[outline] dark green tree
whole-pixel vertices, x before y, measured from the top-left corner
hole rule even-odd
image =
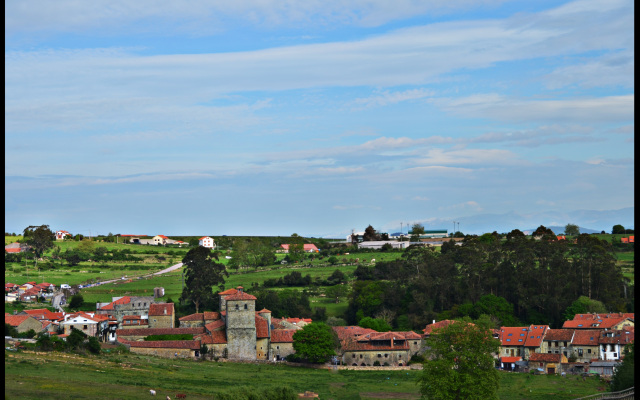
[[[373,227],[374,226],[370,225],[365,229],[363,237],[363,241],[371,241],[380,240],[380,236]]]
[[[635,378],[634,373],[634,343],[626,344],[624,351],[624,358],[621,365],[615,369],[611,385],[611,391],[620,391],[634,386],[634,382]]]
[[[73,309],[77,309],[81,307],[83,305],[84,301],[83,296],[79,293],[72,296],[69,303],[69,308]]]
[[[625,234],[625,229],[623,225],[617,224],[618,225],[614,225],[612,229],[612,234]]]
[[[8,323],[5,323],[5,336],[16,337],[18,336],[18,332],[16,328]]]
[[[293,336],[293,347],[297,355],[313,363],[322,363],[328,361],[330,357],[336,355],[336,350],[341,346],[336,334],[330,326],[321,322],[314,322],[304,326],[302,330],[296,331]]]
[[[70,348],[75,350],[80,348],[83,347],[85,339],[86,339],[87,335],[77,329],[73,328],[72,327],[71,332],[67,338],[67,344]]]
[[[565,230],[564,231],[565,235],[576,236],[578,236],[580,233],[579,227],[578,225],[569,223],[565,226]]]
[[[565,320],[572,320],[576,314],[595,313],[605,313],[607,312],[606,308],[602,302],[594,299],[590,299],[585,296],[581,296],[571,304],[571,305],[567,307],[563,315]]]
[[[451,400],[478,400],[497,399],[497,392],[499,385],[499,377],[494,365],[493,353],[498,351],[499,341],[493,338],[489,329],[465,322],[456,322],[442,329],[438,329],[427,339],[425,357],[427,361],[423,364],[423,372],[419,380],[421,393],[425,399]]]
[[[378,332],[388,332],[393,328],[384,320],[379,318],[365,317],[360,320],[358,324],[360,327],[372,329]]]
[[[101,346],[97,338],[93,336],[90,336],[88,340],[87,345],[87,349],[93,354],[100,354],[101,348]]]
[[[32,248],[37,266],[37,258],[41,258],[45,251],[53,247],[54,246],[55,234],[50,230],[48,225],[42,225],[38,226],[30,226],[24,229],[23,234],[24,238],[24,242]]]
[[[201,246],[189,250],[182,261],[185,269],[185,286],[182,295],[182,299],[192,301],[196,308],[197,314],[201,305],[214,299],[213,287],[222,285],[225,282],[224,277],[228,277],[229,275],[224,264],[215,262],[218,260],[218,256],[209,249]]]

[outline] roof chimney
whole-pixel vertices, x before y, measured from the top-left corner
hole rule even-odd
[[[243,287],[241,286],[239,286],[236,288],[239,293],[242,293],[243,291]]]
[[[433,320],[432,324],[435,324],[436,322],[436,320]]]
[[[163,308],[164,312],[164,315],[168,314],[167,313],[167,308],[165,307]]]

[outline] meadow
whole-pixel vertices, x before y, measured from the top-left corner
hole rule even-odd
[[[420,399],[418,380],[421,370],[383,371],[356,371],[303,368],[280,364],[216,362],[212,361],[174,360],[131,354],[82,355],[53,352],[49,353],[21,351],[17,352],[5,352],[5,399],[137,399],[149,396],[149,389],[154,389],[161,400],[168,394],[172,399],[178,393],[185,393],[188,399],[215,399],[217,394],[252,393],[259,389],[287,386],[299,394],[308,390],[319,394],[319,399]],[[606,385],[596,377],[583,378],[574,376],[567,377],[511,373],[500,371],[499,399],[572,399],[596,393]]]

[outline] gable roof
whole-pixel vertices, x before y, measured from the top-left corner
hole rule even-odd
[[[293,343],[293,337],[294,333],[298,331],[297,329],[275,329],[271,331],[271,343]]]
[[[501,346],[524,346],[527,337],[528,331],[528,327],[501,327],[499,339],[501,343]]]
[[[157,316],[174,315],[174,303],[152,303],[149,307],[148,316]]]
[[[236,294],[238,291],[237,289],[233,288],[223,291],[218,293],[218,294],[223,296],[228,295]]]
[[[445,327],[455,322],[456,321],[450,320],[441,320],[443,321],[439,321],[432,324],[426,325],[425,329],[423,331],[425,336],[432,334],[434,329],[440,329]]]
[[[204,314],[202,313],[196,313],[188,315],[179,318],[179,321],[203,321],[204,317]]]
[[[511,356],[507,357],[501,357],[501,359],[500,359],[502,363],[514,363],[518,361],[522,361],[522,358],[518,356]]]
[[[551,341],[565,341],[570,342],[573,338],[575,330],[571,329],[548,329],[545,335],[544,340]]]
[[[220,314],[219,312],[205,311],[203,314],[204,319],[205,321],[210,320],[216,320],[220,319]]]
[[[258,299],[256,297],[245,292],[238,292],[235,294],[233,294],[226,297],[226,301],[231,301],[250,300],[254,300]]]
[[[598,346],[598,342],[600,334],[600,330],[576,330],[572,341],[572,345],[591,346]]]
[[[36,319],[28,315],[6,315],[5,313],[5,323],[10,325],[16,327],[23,323],[26,320],[30,318],[36,320],[34,321],[38,321]]]
[[[204,334],[194,337],[194,339],[199,339],[204,344],[227,344],[226,331],[214,331],[207,334]]]
[[[596,313],[592,314],[576,314],[573,320],[565,321],[562,328],[587,329],[610,329],[626,319],[634,320],[634,313],[617,313],[599,314]]]
[[[60,319],[64,316],[62,312],[52,312],[49,310],[44,308],[42,309],[37,309],[23,310],[20,314],[30,315],[39,320],[51,320],[51,321]]]
[[[226,326],[226,325],[225,321],[220,319],[221,320],[215,320],[205,325],[206,330],[210,332],[216,331]]]
[[[314,244],[303,244],[303,251],[318,251],[318,249],[316,245]],[[289,250],[290,246],[290,244],[281,244],[281,248],[286,249],[284,250]]]
[[[374,330],[369,328],[364,328],[357,326],[335,326],[331,328],[336,332],[336,333],[340,341],[350,338],[362,335],[369,333],[378,333]]]
[[[524,343],[525,347],[538,347],[541,345],[545,335],[545,331],[549,329],[549,325],[531,325],[526,333],[526,338]]]
[[[563,354],[547,353],[531,353],[529,356],[529,361],[532,362],[539,362],[556,363],[560,363],[562,359]]]
[[[116,304],[117,305],[129,304],[131,301],[131,297],[127,296],[124,296],[119,299],[112,302],[100,308],[100,310],[114,310]]]
[[[203,238],[202,236],[199,240],[201,241],[202,240],[208,239],[212,239],[211,237],[205,236]]]

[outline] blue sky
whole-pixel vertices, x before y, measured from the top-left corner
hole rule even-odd
[[[299,1],[243,0],[231,1],[56,1],[23,0],[5,2],[5,231],[18,232],[35,223],[82,234],[265,235],[346,236],[352,229],[363,230],[368,225],[390,233],[414,223],[448,230],[451,222],[481,214],[604,211],[633,207],[634,4],[626,0],[574,1],[442,0],[419,2],[409,0]],[[540,220],[540,224],[581,223],[569,220]]]

